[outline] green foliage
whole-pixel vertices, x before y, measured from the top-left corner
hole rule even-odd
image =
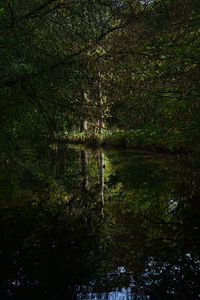
[[[88,121],[88,132],[86,136],[75,136],[74,140],[91,144],[113,144],[122,146],[153,147],[171,149],[198,149],[200,108],[199,101],[199,57],[200,35],[199,31],[200,11],[196,0],[182,1],[152,1],[145,5],[136,1],[124,1],[123,5],[117,5],[112,1],[84,1],[75,3],[58,1],[22,1],[4,1],[0,9],[1,36],[0,41],[2,45],[1,54],[0,108],[2,117],[0,142],[4,150],[8,139],[12,140],[12,145],[17,144],[20,137],[28,137],[32,140],[39,136],[55,139],[65,138],[68,134],[79,130],[84,120]],[[103,136],[99,136],[101,128],[108,129]],[[114,134],[108,132],[114,129]]]

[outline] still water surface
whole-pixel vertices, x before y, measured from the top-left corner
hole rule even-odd
[[[39,152],[26,151],[17,157],[15,161],[8,159],[1,163],[0,189],[0,299],[50,299],[83,300],[87,299],[100,300],[151,300],[156,299],[191,300],[200,299],[200,163],[197,159],[179,156],[170,156],[130,151],[95,151],[79,149],[66,150],[62,144],[48,152]]]

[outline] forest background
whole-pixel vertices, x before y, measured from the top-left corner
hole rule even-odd
[[[200,4],[199,0],[92,0],[1,0],[0,8],[1,56],[0,97],[0,146],[3,153],[19,151],[25,141],[33,145],[40,141],[63,140],[67,142],[85,143],[94,145],[135,147],[173,151],[195,151],[199,149],[200,127],[200,87],[199,83],[200,41]]]

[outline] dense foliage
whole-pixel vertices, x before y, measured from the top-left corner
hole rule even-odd
[[[102,128],[132,130],[133,143],[141,145],[149,144],[171,148],[188,146],[188,140],[193,147],[197,146],[200,134],[199,121],[200,112],[199,101],[199,86],[200,6],[198,0],[162,0],[146,1],[126,0],[122,1],[86,0],[79,1],[63,0],[37,0],[31,1],[13,0],[3,0],[0,7],[1,59],[0,101],[1,121],[0,127],[1,135],[0,142],[2,150],[7,148],[10,139],[9,150],[19,145],[19,138],[28,138],[32,141],[39,137],[65,137],[69,132],[82,130],[102,133]]]

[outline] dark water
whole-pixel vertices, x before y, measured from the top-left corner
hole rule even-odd
[[[0,299],[70,299],[128,300],[157,299],[190,300],[200,299],[200,163],[198,159],[127,151],[96,151],[76,149],[67,151],[63,145],[59,147],[52,146],[49,152],[25,151],[13,159],[2,159],[0,181]]]

